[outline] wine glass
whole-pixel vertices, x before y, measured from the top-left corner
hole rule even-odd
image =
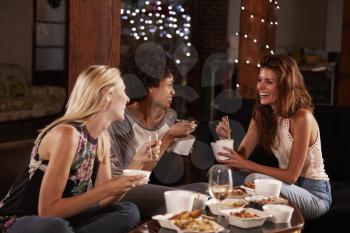
[[[213,165],[209,171],[209,192],[212,196],[218,200],[219,200],[218,211],[220,217],[220,211],[222,203],[222,199],[223,201],[232,191],[233,187],[233,183],[232,172],[230,168],[224,165]]]

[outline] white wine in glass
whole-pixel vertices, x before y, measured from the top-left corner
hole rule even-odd
[[[220,205],[218,206],[221,206],[221,201],[225,199],[232,191],[233,187],[233,183],[232,172],[230,168],[224,165],[215,165],[210,168],[209,173],[209,193],[215,198],[220,201]],[[218,212],[220,213],[220,207]]]
[[[209,191],[211,195],[212,196],[218,200],[224,200],[229,195],[232,190],[232,186],[230,185],[209,185]]]

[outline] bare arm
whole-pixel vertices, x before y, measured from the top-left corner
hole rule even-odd
[[[109,154],[104,157],[103,161],[99,163],[98,172],[96,178],[95,184],[95,188],[100,186],[107,182],[107,181],[111,179],[111,171],[110,160],[110,156]],[[125,194],[128,190],[127,188],[125,192],[120,192],[120,194],[115,195],[111,196],[99,201],[99,203],[101,206],[105,206],[111,203],[113,203],[119,201]]]
[[[246,168],[252,171],[268,175],[287,183],[291,184],[295,183],[299,176],[303,166],[306,159],[308,149],[310,142],[311,133],[314,127],[312,114],[305,110],[300,110],[302,111],[298,111],[294,118],[294,138],[290,155],[288,168],[284,169],[265,166],[261,165],[249,160],[241,158],[239,153],[232,151],[228,152],[230,159],[226,162],[233,167]]]
[[[249,158],[251,154],[254,150],[258,143],[258,135],[255,121],[252,118],[251,120],[248,129],[248,130],[239,147],[237,151],[245,158]]]
[[[76,196],[66,198],[62,198],[69,174],[70,168],[78,146],[79,140],[79,133],[71,126],[66,125],[56,127],[44,137],[39,149],[39,154],[43,155],[44,158],[50,160],[42,181],[39,197],[38,211],[40,216],[48,216],[69,217],[79,213],[89,207],[108,197],[119,195],[129,190],[136,178],[141,179],[138,177],[125,177],[129,179],[122,180],[114,179],[104,182],[105,179],[108,178],[108,174],[104,174],[105,177],[98,178],[99,185],[95,188],[89,191]]]

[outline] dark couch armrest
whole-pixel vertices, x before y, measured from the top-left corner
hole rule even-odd
[[[4,197],[8,191],[18,175],[25,167],[28,163],[30,158],[30,152],[34,144],[34,139],[29,139],[25,140],[11,142],[1,143],[0,144],[0,200]]]

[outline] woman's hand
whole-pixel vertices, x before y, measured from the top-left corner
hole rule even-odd
[[[107,192],[109,192],[111,196],[114,196],[121,195],[129,191],[130,189],[140,185],[142,185],[146,183],[144,178],[146,177],[142,175],[128,176],[124,176],[120,176],[114,177],[110,179],[110,180],[106,182],[107,188]]]
[[[231,130],[229,126],[229,121],[227,116],[224,116],[218,124],[216,128],[216,132],[220,139],[226,139],[230,138],[231,134]]]
[[[217,159],[218,162],[222,163],[234,168],[241,169],[247,168],[246,163],[247,165],[247,159],[246,159],[235,150],[231,149],[227,147],[224,147],[222,148],[228,152],[219,152],[218,155],[223,156],[229,158],[225,160],[221,160]]]
[[[174,137],[174,138],[185,137],[192,133],[195,129],[196,128],[196,124],[194,122],[185,120],[181,120],[175,124],[169,129],[167,133]]]
[[[137,167],[133,168],[141,168],[146,164],[155,160],[158,160],[160,152],[160,147],[162,143],[162,141],[160,140],[154,140],[150,142],[147,142],[141,146],[141,147],[136,153],[131,162],[133,164]]]

